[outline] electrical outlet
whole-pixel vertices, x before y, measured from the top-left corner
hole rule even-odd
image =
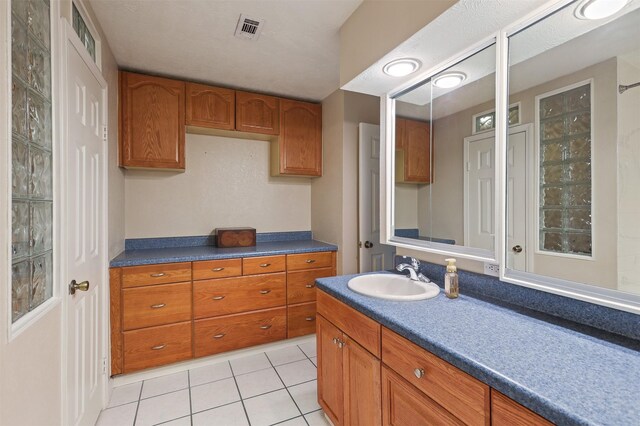
[[[499,264],[487,263],[485,261],[484,266],[484,274],[487,275],[499,277]]]

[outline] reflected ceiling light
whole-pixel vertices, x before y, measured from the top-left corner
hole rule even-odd
[[[440,75],[433,80],[433,84],[437,87],[442,88],[452,88],[457,86],[463,82],[466,78],[466,74],[459,72],[451,72]]]
[[[584,0],[579,3],[575,10],[575,16],[580,19],[595,20],[606,18],[620,11],[630,0]]]
[[[421,64],[419,60],[411,58],[403,58],[394,60],[386,64],[383,68],[383,72],[390,76],[397,77],[402,77],[410,74],[416,72],[420,68]]]

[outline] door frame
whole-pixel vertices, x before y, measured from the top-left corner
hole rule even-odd
[[[67,265],[68,261],[67,250],[69,242],[66,238],[66,224],[63,218],[67,217],[67,197],[66,184],[68,176],[66,170],[67,160],[69,153],[69,131],[67,110],[69,103],[67,92],[68,61],[70,45],[76,49],[87,66],[102,88],[103,92],[102,101],[102,146],[101,150],[102,160],[100,165],[102,169],[101,173],[102,183],[100,188],[103,208],[101,231],[103,236],[101,246],[102,258],[100,275],[103,283],[98,295],[101,300],[99,304],[101,320],[103,326],[97,337],[102,340],[102,352],[100,356],[103,364],[102,403],[103,408],[107,406],[109,394],[110,353],[109,348],[109,311],[110,302],[109,298],[108,249],[108,141],[107,133],[108,125],[108,85],[99,68],[90,56],[69,22],[63,16],[60,20],[59,42],[60,46],[59,77],[60,94],[58,103],[59,115],[60,151],[57,175],[61,190],[58,197],[60,238],[62,242],[58,260],[60,267],[60,294],[63,306],[62,315],[62,392],[66,392],[68,385],[68,373],[69,353],[65,350],[69,337],[67,330],[67,324],[70,299],[68,294],[66,279],[68,272]],[[69,424],[69,408],[63,398],[62,410],[63,424]]]

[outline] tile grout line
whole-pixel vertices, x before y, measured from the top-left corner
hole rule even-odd
[[[190,375],[190,370],[187,370],[188,391],[189,393],[189,402],[190,412],[189,417],[191,426],[193,426],[193,406],[191,390]]]
[[[308,426],[309,424],[303,414],[302,411],[293,397],[290,392],[287,386],[282,379],[279,373],[275,367],[266,353],[265,354],[266,358],[267,357],[268,361],[271,365],[279,379],[282,383],[284,387],[284,388],[298,410],[303,419]]]
[[[137,417],[140,405],[141,399],[143,398],[141,398],[144,386],[144,381],[142,381],[138,399],[137,401],[136,410],[134,417],[133,424],[135,426],[136,420],[137,422]]]
[[[229,365],[232,375],[232,377],[236,386],[242,407],[249,426],[251,426],[251,422],[249,418],[248,413],[245,406],[244,401],[237,382],[236,377],[233,371],[233,366],[232,366],[230,361],[227,361]]]

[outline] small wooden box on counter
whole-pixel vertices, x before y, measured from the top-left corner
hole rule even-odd
[[[217,246],[222,248],[237,247],[248,247],[256,245],[256,231],[254,228],[246,227],[242,227],[238,228],[215,228],[216,244]]]

